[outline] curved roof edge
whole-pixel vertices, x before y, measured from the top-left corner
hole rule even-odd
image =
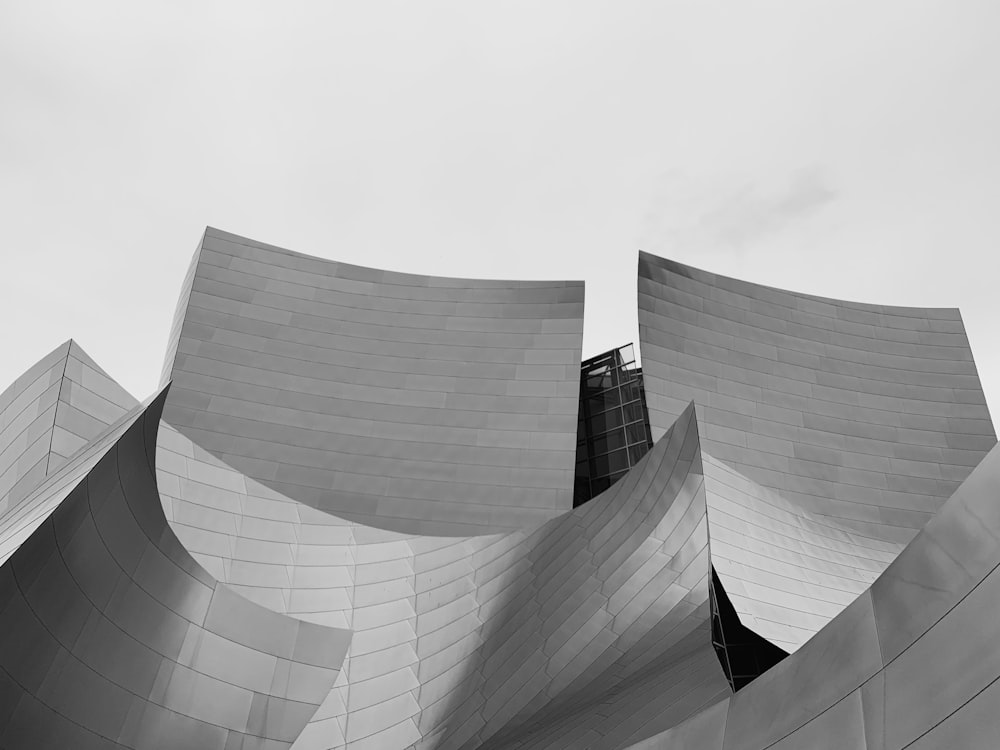
[[[657,266],[702,282],[738,293],[747,292],[755,292],[770,296],[776,301],[788,296],[796,297],[837,307],[846,307],[869,311],[903,315],[908,312],[917,317],[927,317],[927,312],[938,312],[942,320],[961,320],[960,309],[952,306],[928,307],[901,305],[886,305],[812,294],[749,281],[702,269],[640,250],[639,255],[639,265],[646,263]]]
[[[956,310],[868,305],[810,296],[727,278],[641,252],[638,267],[638,307],[641,359],[653,438],[667,428],[691,399],[702,407],[706,451],[756,483],[815,515],[828,517],[862,535],[899,545],[906,543],[940,507],[997,440],[962,320]]]
[[[382,274],[384,279],[403,285],[424,286],[439,284],[444,286],[455,285],[461,286],[472,285],[534,285],[585,286],[585,280],[543,279],[503,279],[479,277],[460,277],[429,275],[363,266],[305,253],[266,243],[210,226],[206,226],[204,236],[245,245],[283,254],[307,263],[314,263],[313,268],[318,271],[326,265],[331,270],[335,269],[348,271],[347,278],[353,273],[361,279],[371,278],[373,274]]]
[[[173,382],[164,420],[228,464],[282,494],[320,510],[377,527],[433,535],[483,534],[534,526],[572,507],[584,293],[582,282],[473,280],[401,274],[314,258],[208,228],[187,276],[170,340],[163,377]]]

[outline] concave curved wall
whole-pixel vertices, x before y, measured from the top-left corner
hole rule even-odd
[[[873,585],[800,649],[728,700],[678,726],[629,746],[633,750],[792,750],[800,747],[815,750],[903,750],[936,750],[940,748],[993,748],[1000,733],[1000,621],[997,604],[1000,600],[1000,503],[1000,449],[994,449]]]
[[[303,255],[207,228],[182,292],[163,375],[174,382],[163,417],[170,425],[251,478],[314,508],[377,527],[415,533],[463,535],[533,526],[571,508],[583,314],[583,283],[568,281],[489,281],[420,276],[358,267]]]
[[[295,747],[305,750],[346,745],[354,749],[400,747],[478,747],[487,741],[501,746],[528,733],[590,739],[642,736],[677,722],[728,694],[729,688],[711,644],[708,597],[709,543],[698,428],[692,407],[624,479],[592,501],[530,530],[457,538],[410,535],[339,521],[248,480],[164,425],[157,453],[157,473],[171,525],[196,558],[246,597],[297,617],[353,629],[354,635],[340,680]],[[604,717],[598,707],[609,702],[619,707],[615,717]]]
[[[5,515],[0,532],[0,546],[5,550],[0,579],[0,745],[9,748],[70,747],[100,750],[188,747],[222,750],[238,747],[287,748],[295,740],[335,681],[350,639],[349,631],[308,624],[249,603],[217,582],[193,560],[167,526],[157,493],[153,462],[157,429],[163,396],[140,408],[35,489],[15,514]]]
[[[756,483],[707,453],[703,453],[708,521],[712,564],[743,626],[790,653],[798,649],[872,584],[879,574],[892,562],[905,545],[868,536],[829,516],[815,514]]]
[[[638,288],[640,347],[650,419],[654,439],[666,429],[691,399],[700,406],[705,450],[763,487],[773,489],[805,510],[828,517],[875,539],[904,543],[930,518],[997,441],[961,318],[957,309],[891,307],[819,298],[724,277],[640,252]]]

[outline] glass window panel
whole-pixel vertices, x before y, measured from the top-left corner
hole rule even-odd
[[[610,487],[611,481],[609,477],[599,477],[591,481],[591,497],[595,496]]]
[[[609,473],[613,473],[623,471],[629,469],[628,456],[627,451],[623,449],[608,453],[609,465]]]
[[[625,450],[596,457],[590,460],[590,464],[592,477],[599,477],[608,476],[616,470],[615,464],[622,460],[618,454],[625,455]],[[627,455],[624,460],[627,461]]]
[[[591,461],[591,466],[592,476],[605,476],[619,471],[626,470],[629,466],[627,453],[625,449],[621,449],[602,456],[597,457]]]
[[[591,434],[597,434],[621,427],[623,423],[621,409],[614,408],[603,413],[591,416],[590,421]]]
[[[623,430],[617,429],[594,438],[592,450],[592,455],[597,455],[607,453],[611,451],[625,447],[625,434]]]
[[[632,402],[634,403],[626,404],[623,408],[626,422],[634,422],[643,420],[643,416],[641,404],[637,402]]]
[[[621,389],[622,395],[622,401],[625,402],[636,401],[640,399],[641,393],[638,384],[633,382],[631,383],[624,384]]]
[[[625,430],[629,444],[640,444],[645,445],[647,442],[647,436],[645,424],[641,422],[637,422],[625,426]]]
[[[588,373],[585,380],[587,388],[595,391],[602,390],[617,384],[612,374],[602,369],[601,371]]]
[[[589,397],[587,405],[592,413],[603,411],[613,406],[617,406],[620,402],[620,392],[618,388],[614,388]]]

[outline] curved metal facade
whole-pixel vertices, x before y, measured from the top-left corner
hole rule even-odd
[[[739,693],[696,718],[632,746],[634,750],[667,747],[683,750],[843,749],[880,750],[994,747],[1000,730],[1000,654],[994,646],[1000,636],[997,603],[1000,599],[1000,516],[996,499],[1000,483],[1000,450],[994,448],[947,503],[868,590],[803,647]]]
[[[703,408],[705,450],[762,486],[774,489],[805,510],[830,517],[876,539],[905,542],[930,518],[997,441],[958,309],[885,307],[814,297],[726,278],[640,252],[638,291],[640,347],[653,438],[661,434],[692,399]]]
[[[734,280],[643,253],[639,257],[638,304],[643,369],[652,433],[657,436],[691,399],[697,403],[703,424],[709,511],[716,571],[744,625],[788,652],[799,648],[872,583],[997,441],[958,310],[898,308],[825,299]]]
[[[165,412],[165,421],[248,476],[299,502],[373,526],[428,535],[484,533],[540,523],[571,507],[583,310],[583,282],[551,281],[482,281],[401,274],[322,260],[208,229],[198,250],[181,299],[164,374],[174,385]]]
[[[906,545],[872,538],[836,520],[805,510],[773,491],[762,487],[706,452],[704,458],[712,563],[729,598],[744,625],[789,653],[795,651],[867,588]]]
[[[79,467],[64,468],[26,499],[17,519],[4,518],[3,537],[25,531],[18,521],[29,515],[31,531],[0,568],[0,718],[0,743],[7,747],[135,748],[173,747],[226,748],[251,746],[290,747],[335,680],[350,638],[350,632],[306,624],[247,602],[218,583],[195,563],[170,531],[161,510],[151,461],[163,395],[146,408],[139,408],[103,449],[78,458],[86,473],[72,485],[59,480]]]
[[[319,748],[336,736],[351,747],[404,747],[423,738],[434,746],[478,746],[501,731],[493,745],[552,711],[603,700],[609,690],[633,690],[654,700],[643,679],[658,684],[671,678],[649,665],[684,662],[683,674],[695,679],[675,706],[656,696],[657,710],[678,721],[699,706],[729,691],[708,634],[708,536],[698,431],[692,407],[625,479],[587,504],[533,530],[460,538],[415,536],[341,523],[256,485],[195,448],[181,434],[164,430],[157,461],[160,490],[178,536],[203,564],[248,598],[301,618],[353,629],[354,635],[341,683],[296,747]]]
[[[74,341],[70,340],[55,349],[28,370],[0,395],[0,516],[19,503],[45,477],[136,405],[136,401],[95,363]]]
[[[191,263],[168,346],[164,377],[174,384],[140,406],[71,341],[55,350],[0,396],[0,744],[5,747],[278,749],[601,748],[731,749],[988,747],[1000,730],[1000,662],[995,656],[1000,555],[1000,458],[982,393],[957,312],[843,303],[754,286],[641,254],[639,286],[642,362],[655,445],[621,480],[589,502],[571,511],[583,286],[573,282],[487,282],[393,274],[311,258],[209,229]],[[736,675],[737,650],[755,646],[770,656]]]

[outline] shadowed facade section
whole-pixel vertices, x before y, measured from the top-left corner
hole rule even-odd
[[[788,653],[743,625],[716,573],[713,568],[710,595],[712,615],[712,635],[713,645],[732,688],[737,692],[784,658]]]
[[[251,604],[215,581],[189,556],[168,527],[159,502],[152,461],[164,392],[147,407],[140,407],[40,485],[18,508],[2,518],[0,589],[0,745],[10,748],[176,748],[289,747],[335,680],[350,639],[349,632],[303,623]]]
[[[310,257],[208,228],[199,247],[181,297],[163,375],[174,382],[164,419],[205,449],[256,480],[301,503],[369,525],[412,533],[466,535],[535,525],[571,508],[583,309],[583,282],[468,280],[387,272]]]

